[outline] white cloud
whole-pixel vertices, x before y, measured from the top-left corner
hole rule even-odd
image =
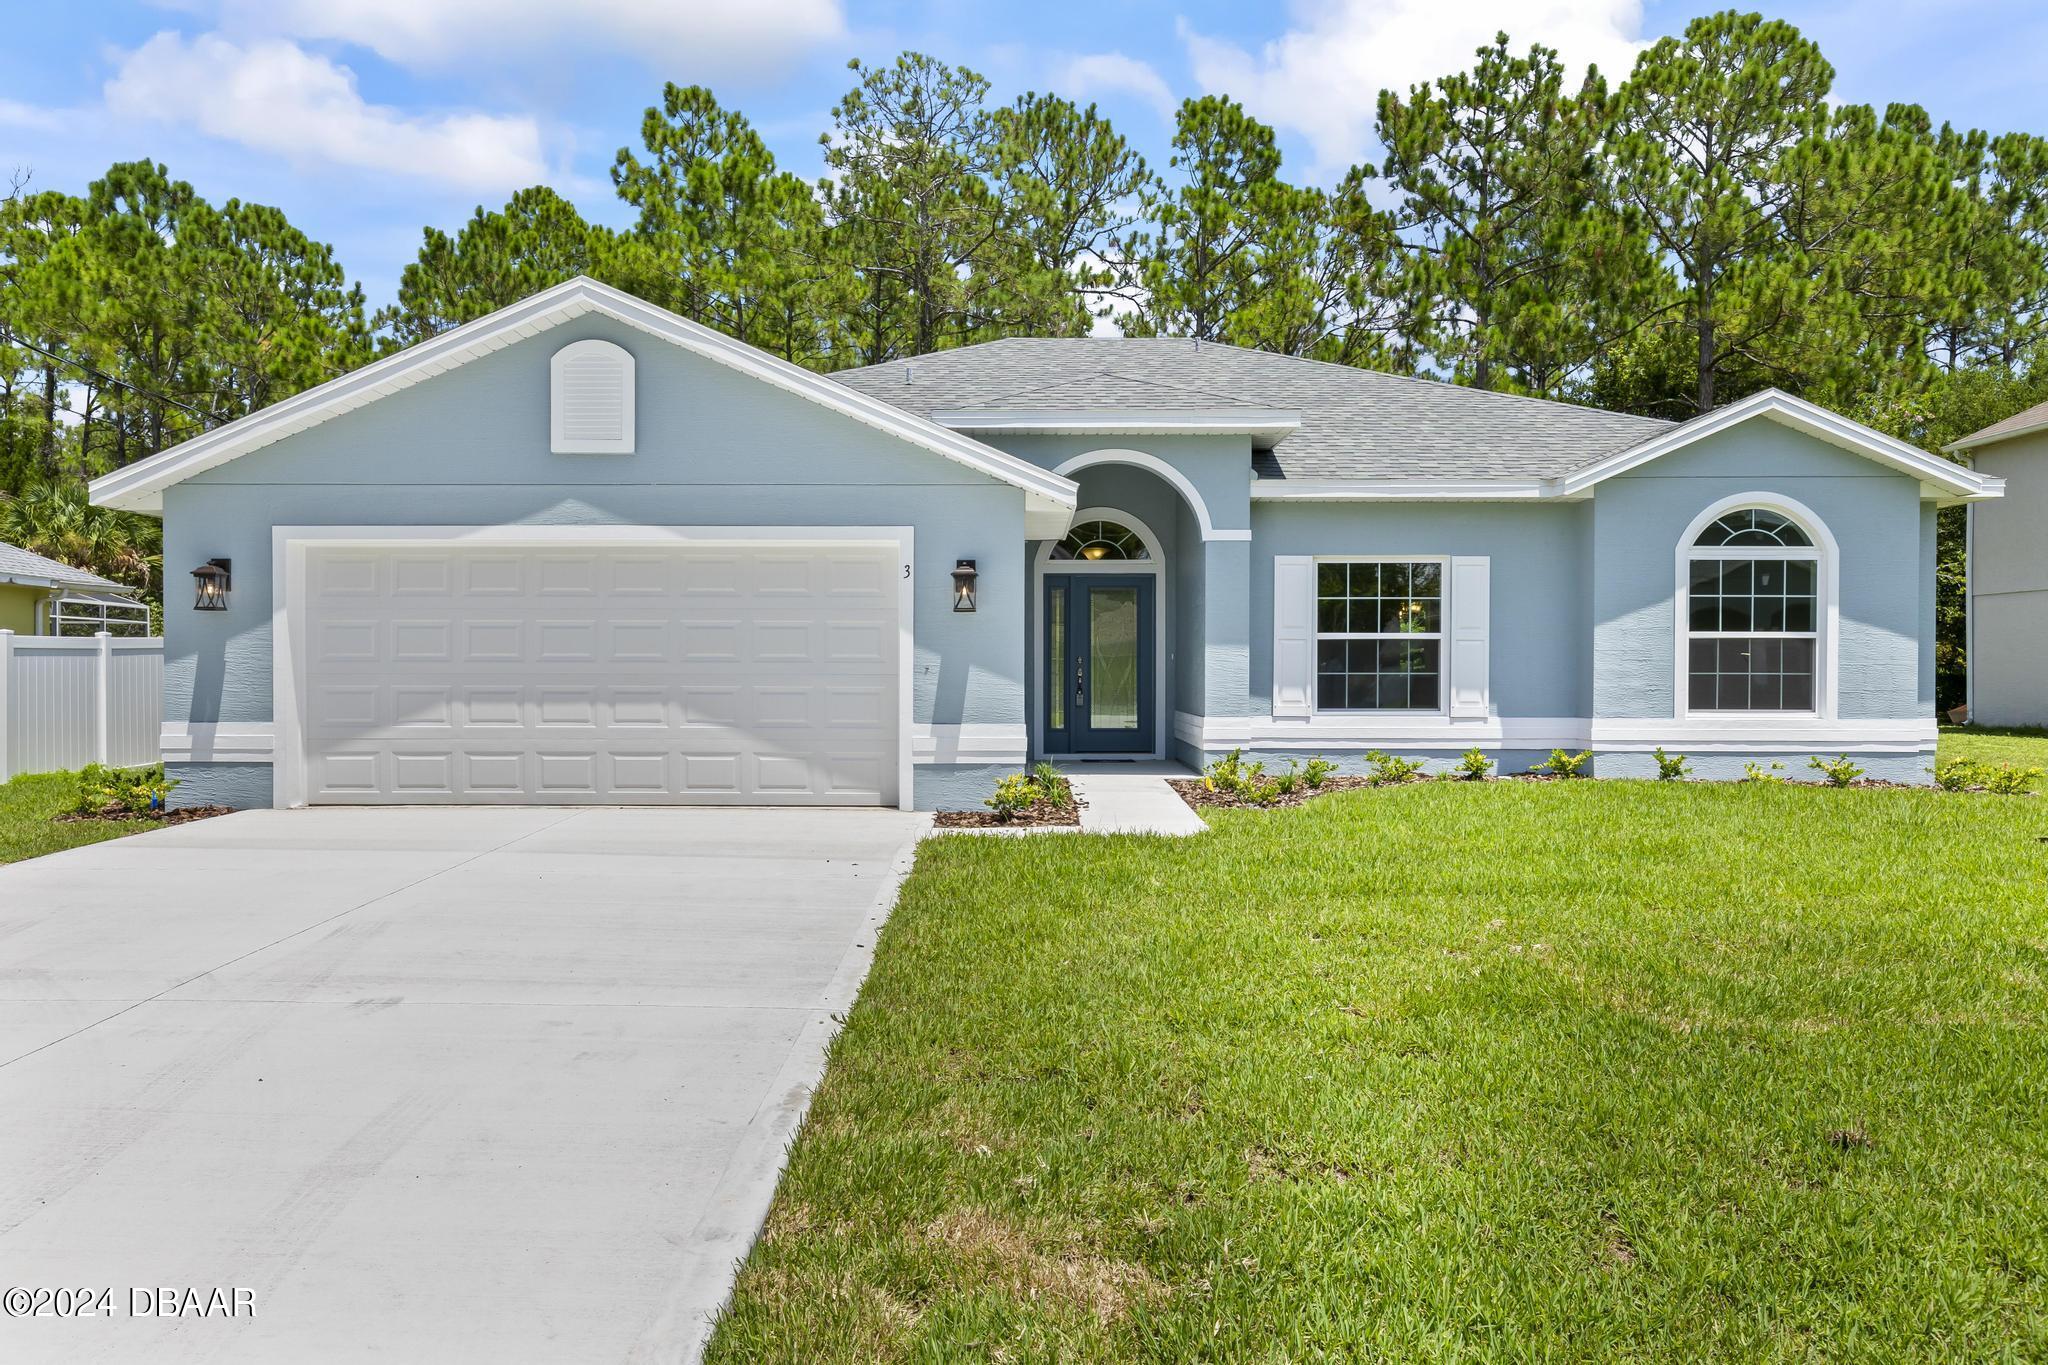
[[[547,179],[538,126],[531,118],[468,113],[417,114],[364,100],[352,71],[283,39],[239,44],[212,33],[189,40],[164,31],[124,58],[104,90],[108,109],[114,116],[188,124],[206,134],[301,163],[326,163],[433,180],[464,189],[507,190]]]
[[[47,132],[56,131],[64,126],[64,117],[61,111],[34,106],[10,99],[0,98],[0,126]]]
[[[1196,79],[1204,89],[1233,96],[1256,116],[1304,137],[1313,149],[1318,177],[1333,178],[1368,157],[1378,94],[1383,88],[1405,92],[1411,86],[1471,66],[1475,50],[1505,30],[1517,52],[1536,42],[1555,49],[1574,76],[1594,62],[1612,82],[1626,75],[1641,46],[1642,0],[1295,0],[1294,27],[1252,53],[1232,43],[1199,34],[1183,20],[1179,27]]]
[[[847,32],[841,0],[483,0],[217,0],[222,26],[230,31],[344,42],[369,49],[393,64],[412,69],[445,69],[484,58],[555,57],[568,53],[614,52],[638,57],[677,80],[709,80],[730,75],[771,72],[821,44],[842,39]]]
[[[1082,100],[1106,92],[1132,94],[1150,105],[1165,123],[1171,124],[1178,104],[1164,78],[1148,63],[1116,52],[1080,56],[1068,62],[1059,85],[1069,97]]]

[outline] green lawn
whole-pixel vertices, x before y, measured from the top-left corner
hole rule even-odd
[[[925,843],[711,1351],[713,1361],[1016,1360],[2043,1360],[2048,1342],[2048,799],[1785,787],[1592,783],[1433,785],[1335,795],[1293,811],[1215,813],[1212,834],[1187,842],[1126,837],[949,838]]]
[[[2034,767],[2048,771],[2048,730],[2016,728],[2012,729],[1986,729],[1943,726],[1939,741],[1939,755],[1942,760],[1961,758],[1988,764],[2008,763],[2020,767]]]
[[[157,827],[159,822],[146,820],[54,822],[53,817],[71,808],[77,795],[77,776],[73,772],[18,776],[0,786],[0,865]]]

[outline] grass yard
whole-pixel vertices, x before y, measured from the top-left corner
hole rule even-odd
[[[146,819],[55,823],[53,817],[72,808],[78,792],[78,774],[67,772],[18,776],[0,785],[0,865],[158,827],[160,822]]]
[[[710,1352],[714,1362],[909,1360],[2044,1360],[2048,1343],[2048,800],[1794,787],[1591,782],[1417,786],[1334,795],[1293,811],[1211,813],[1212,833],[1189,842],[1123,837],[950,838],[925,844]]]
[[[2048,730],[2019,728],[2005,729],[1986,729],[1943,726],[1938,740],[1938,752],[1941,760],[1960,758],[1987,764],[2009,763],[2015,766],[2040,768],[2048,772]]]

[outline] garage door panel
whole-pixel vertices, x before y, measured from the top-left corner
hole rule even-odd
[[[633,803],[690,801],[855,804],[895,801],[898,630],[891,549],[780,547],[649,547],[515,551],[408,546],[376,551],[309,549],[306,592],[308,789],[312,801]]]

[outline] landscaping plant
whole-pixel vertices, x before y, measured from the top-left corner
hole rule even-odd
[[[1982,785],[1989,792],[2000,795],[2025,795],[2031,793],[2035,783],[2043,774],[2043,769],[2020,767],[2010,763],[1981,766],[1977,772]]]
[[[1787,780],[1783,774],[1784,766],[1782,762],[1772,761],[1767,768],[1752,761],[1745,764],[1745,777],[1741,780],[1746,783],[1761,784],[1784,784]]]
[[[1547,772],[1561,778],[1579,778],[1587,776],[1584,769],[1593,756],[1592,751],[1582,751],[1574,755],[1559,748],[1552,750],[1549,759],[1537,766],[1537,771]]]
[[[1375,750],[1368,753],[1367,760],[1372,770],[1367,779],[1371,786],[1397,785],[1417,780],[1424,766],[1424,760],[1394,757],[1383,752]]]
[[[1938,761],[1931,771],[1937,786],[1945,791],[1956,792],[1968,790],[1978,785],[1981,779],[1980,765],[1966,757]]]
[[[1495,766],[1494,762],[1485,755],[1483,751],[1475,747],[1466,751],[1450,774],[1457,779],[1473,781],[1485,779]]]
[[[1302,779],[1310,789],[1319,789],[1328,777],[1336,772],[1338,765],[1318,755],[1309,759],[1302,771]]]
[[[1031,780],[1043,798],[1051,803],[1063,806],[1072,804],[1072,789],[1068,778],[1049,761],[1041,760],[1032,769]]]
[[[1031,809],[1040,799],[1040,791],[1029,775],[1019,773],[1006,776],[998,782],[993,794],[983,802],[1000,820],[1009,821]]]
[[[1823,774],[1828,784],[1838,788],[1847,788],[1864,775],[1865,770],[1853,763],[1847,755],[1841,755],[1836,760],[1828,761],[1816,755],[1810,758],[1809,766]]]
[[[1652,755],[1658,769],[1658,779],[1670,781],[1681,780],[1692,772],[1684,755],[1667,753],[1663,747],[1659,746]]]
[[[166,807],[168,795],[179,783],[179,779],[169,779],[162,763],[144,767],[119,768],[93,763],[78,772],[75,811],[82,814],[102,814],[116,812],[132,815],[148,815],[162,812]]]

